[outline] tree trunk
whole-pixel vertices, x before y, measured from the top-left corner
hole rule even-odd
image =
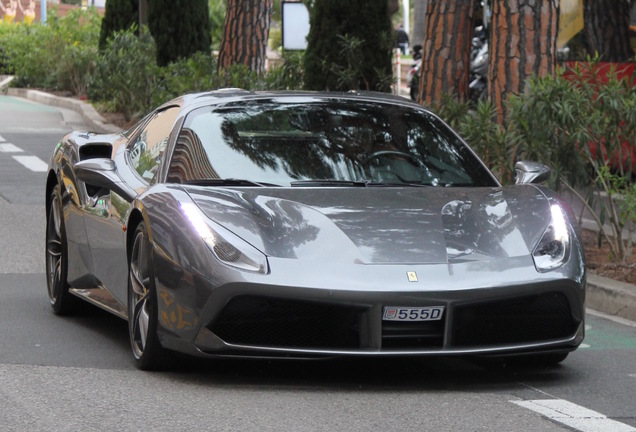
[[[559,0],[495,0],[493,4],[491,34],[489,50],[489,98],[497,108],[497,120],[502,125],[505,119],[505,101],[510,94],[518,95],[524,92],[527,78],[533,75],[542,76],[554,74],[556,63]]]
[[[139,0],[139,24],[140,28],[148,24],[148,9],[147,0]]]
[[[272,0],[228,0],[227,5],[223,36],[219,52],[218,65],[219,70],[226,68],[234,64],[242,64],[260,73],[265,70],[266,53],[271,19],[272,5]]]
[[[629,34],[630,12],[630,0],[584,0],[584,32],[589,54],[592,58],[598,53],[601,61],[610,62],[620,62],[627,61],[633,58],[634,54],[630,44]]]
[[[426,14],[428,0],[414,0],[414,23],[412,33],[411,41],[411,45],[424,45],[425,32]]]
[[[426,16],[425,33],[419,94],[418,101],[423,101],[426,106],[432,106],[435,102],[440,100],[443,94],[452,94],[462,102],[468,100],[468,85],[471,41],[473,30],[473,20],[474,0],[436,0],[428,2]]]

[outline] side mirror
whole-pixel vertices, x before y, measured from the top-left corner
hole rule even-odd
[[[75,173],[78,179],[84,183],[113,191],[129,202],[133,201],[137,195],[135,191],[122,181],[117,172],[115,163],[113,160],[105,158],[96,158],[78,162],[74,166]]]
[[[550,177],[551,171],[549,167],[539,163],[527,161],[519,161],[515,164],[516,178],[515,184],[525,184],[532,183],[537,184],[546,180]]]

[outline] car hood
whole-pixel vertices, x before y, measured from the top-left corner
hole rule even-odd
[[[368,264],[432,264],[487,260],[529,255],[550,221],[549,202],[540,189],[530,185],[499,188],[392,188],[388,187],[346,188],[214,188],[183,186],[186,191],[207,217],[228,229],[267,255],[280,258],[330,260]]]

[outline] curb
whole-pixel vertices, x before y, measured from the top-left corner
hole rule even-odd
[[[107,123],[95,109],[92,105],[73,98],[60,97],[36,90],[32,90],[20,88],[8,88],[7,95],[23,98],[47,105],[73,110],[82,116],[83,120],[89,125],[92,131],[102,133],[118,133],[122,130],[114,125]]]
[[[588,273],[587,277],[586,306],[591,309],[608,315],[622,318],[636,322],[636,285],[626,283]],[[16,88],[8,88],[8,95],[20,97],[44,104],[77,111],[94,131],[105,133],[118,133],[122,130],[112,124],[108,124],[90,104],[74,99],[55,96],[41,91]],[[0,83],[0,89],[9,84],[13,77],[8,77]]]
[[[626,283],[600,276],[588,273],[587,280],[586,306],[591,309],[602,312],[608,315],[620,317],[632,321],[636,321],[636,285]]]

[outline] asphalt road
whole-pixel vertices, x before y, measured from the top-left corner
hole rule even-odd
[[[77,316],[61,318],[52,314],[48,305],[44,272],[44,174],[41,170],[61,136],[75,126],[81,128],[81,120],[72,113],[0,95],[0,330],[0,431],[162,431],[191,430],[317,431],[332,430],[356,431],[511,430],[542,431],[636,431],[636,323],[613,321],[593,313],[588,313],[586,343],[559,367],[547,369],[519,369],[456,358],[387,360],[289,361],[204,360],[184,359],[174,372],[148,373],[137,371],[132,364],[125,322],[88,306]]]

